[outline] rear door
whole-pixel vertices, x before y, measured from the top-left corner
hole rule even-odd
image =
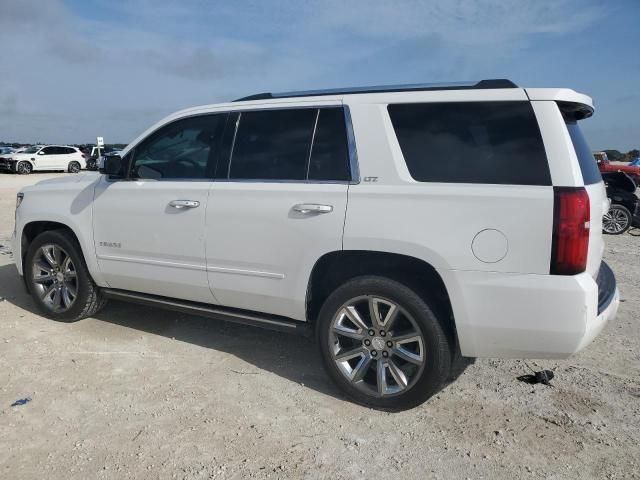
[[[227,306],[281,315],[301,320],[305,320],[305,302],[308,280],[315,262],[326,253],[341,250],[349,181],[352,179],[344,110],[340,106],[245,111],[232,114],[226,135],[229,153],[218,166],[207,210],[207,268],[210,285],[219,302]]]

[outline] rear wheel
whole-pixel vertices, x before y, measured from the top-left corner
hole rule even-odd
[[[81,170],[81,166],[79,162],[75,161],[73,161],[69,163],[68,168],[68,172],[71,173],[77,173]]]
[[[22,161],[18,163],[17,168],[17,172],[20,174],[29,174],[33,171],[33,167],[30,162],[26,161]]]
[[[33,298],[40,309],[44,311],[46,315],[54,319],[64,321],[74,321],[91,316],[104,306],[106,302],[91,277],[89,273],[79,245],[73,236],[65,230],[56,230],[41,233],[34,239],[29,247],[25,261],[24,270],[25,278]]]
[[[365,276],[353,279],[341,286],[330,295],[320,311],[318,322],[318,340],[325,368],[333,379],[347,395],[357,402],[371,407],[389,410],[403,410],[419,405],[439,390],[449,373],[451,365],[451,348],[441,324],[431,309],[419,295],[401,283],[383,277]]]
[[[626,232],[630,228],[632,221],[632,216],[630,211],[622,205],[618,204],[612,204],[609,211],[603,216],[603,231],[608,234],[618,235]]]

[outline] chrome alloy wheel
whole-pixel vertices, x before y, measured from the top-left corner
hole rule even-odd
[[[42,245],[34,256],[32,274],[35,291],[48,309],[55,313],[65,312],[71,308],[77,298],[78,288],[77,272],[74,264],[68,253],[58,245],[52,244]]]
[[[32,165],[29,162],[25,161],[20,161],[17,166],[17,170],[19,174],[27,174],[31,173],[32,169]]]
[[[376,296],[362,296],[351,299],[340,308],[332,321],[329,339],[329,349],[339,370],[346,379],[363,392],[378,397],[386,397],[400,394],[411,388],[420,376],[424,368],[425,357],[423,336],[416,322],[411,315],[393,301]]]
[[[615,208],[611,208],[603,217],[603,228],[606,233],[614,234],[619,233],[625,230],[629,224],[629,220],[627,215],[622,210]]]

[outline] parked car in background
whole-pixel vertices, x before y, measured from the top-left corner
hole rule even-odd
[[[32,148],[31,144],[26,146],[19,147],[10,152],[16,154],[25,152],[26,150]],[[36,145],[34,146],[40,147],[43,145]]]
[[[74,182],[56,178],[22,189],[17,198],[13,247],[14,260],[36,304],[52,319],[71,321],[93,316],[110,297],[289,332],[315,334],[327,373],[350,398],[371,407],[396,410],[416,406],[441,389],[458,357],[565,358],[586,347],[616,313],[620,299],[614,274],[603,260],[602,218],[609,206],[602,178],[578,123],[593,114],[592,98],[568,89],[520,88],[508,80],[488,80],[463,85],[387,87],[256,95],[236,101],[175,112],[146,131],[117,156],[106,157],[100,175],[85,175]]]
[[[33,146],[20,153],[14,153],[7,155],[0,156],[0,170],[8,171],[23,174],[28,174],[34,171],[53,171],[60,170],[75,173],[86,167],[86,163],[84,155],[76,147],[61,145],[47,145],[45,146]]]
[[[108,152],[101,155],[101,157],[96,156],[92,156],[87,159],[87,167],[86,165],[87,170],[94,170],[92,171],[98,170],[101,158],[105,158],[111,156],[120,156],[122,150],[114,150]]]
[[[0,146],[0,155],[2,155],[14,153],[15,150],[12,147],[8,146]]]
[[[597,152],[593,154],[597,162],[599,170],[603,173],[616,172],[623,172],[629,175],[637,184],[640,183],[640,165],[629,163],[615,162],[617,163],[611,163],[605,152]]]
[[[631,227],[640,227],[640,203],[636,194],[637,185],[630,176],[622,172],[610,172],[602,174],[606,187],[607,195],[611,202],[610,209],[603,217],[603,232],[616,235],[625,233]]]
[[[631,161],[629,165],[632,166],[636,166],[640,167],[640,158],[637,158]]]

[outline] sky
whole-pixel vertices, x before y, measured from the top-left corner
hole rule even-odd
[[[107,143],[128,143],[162,117],[181,108],[226,101],[254,93],[389,84],[476,80],[486,78],[507,78],[524,87],[569,87],[593,97],[597,109],[594,117],[583,122],[583,128],[593,150],[614,149],[625,151],[640,147],[640,0],[615,1],[575,0],[330,0],[320,1],[274,0],[270,1],[158,0],[0,0],[0,141],[63,143],[87,143],[102,135]]]

